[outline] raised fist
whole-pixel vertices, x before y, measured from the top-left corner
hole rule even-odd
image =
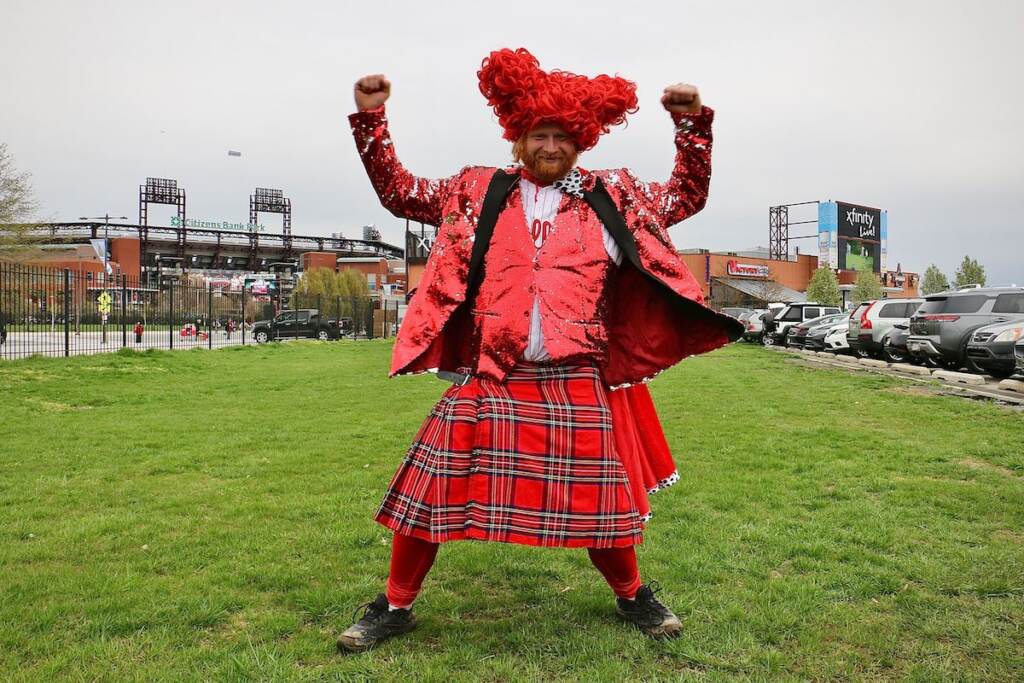
[[[383,105],[389,97],[391,85],[389,80],[382,74],[375,74],[362,77],[355,83],[354,90],[355,103],[358,110],[363,111],[377,108]]]
[[[682,83],[678,83],[664,88],[664,93],[661,99],[661,103],[667,111],[675,113],[699,113],[702,109],[702,105],[698,89],[692,85]]]

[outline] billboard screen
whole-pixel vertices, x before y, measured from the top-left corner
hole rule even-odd
[[[876,208],[842,202],[819,202],[818,233],[820,265],[849,270],[869,270],[878,274],[886,269],[887,212]]]
[[[881,210],[873,208],[849,204],[841,202],[836,202],[837,211],[838,233],[839,237],[865,240],[880,241],[881,237]]]
[[[843,269],[860,271],[865,270],[879,273],[881,264],[880,243],[875,243],[857,240],[848,240],[841,237],[838,242],[838,268]]]

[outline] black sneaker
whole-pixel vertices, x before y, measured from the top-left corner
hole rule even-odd
[[[635,626],[646,634],[658,639],[676,638],[681,634],[682,624],[676,615],[655,597],[655,593],[661,590],[660,586],[655,580],[639,588],[633,600],[628,600],[621,598],[616,598],[616,611],[618,615]]]
[[[338,637],[337,644],[339,649],[351,652],[361,652],[371,649],[381,640],[410,631],[417,625],[411,608],[390,610],[386,596],[382,592],[374,601],[362,606],[366,608],[363,616]]]

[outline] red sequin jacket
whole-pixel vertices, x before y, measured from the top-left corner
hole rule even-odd
[[[541,294],[545,346],[555,362],[584,356],[596,360],[609,387],[644,381],[687,356],[716,349],[743,333],[738,321],[705,308],[700,286],[675,252],[667,228],[702,209],[706,200],[710,174],[712,110],[706,108],[697,115],[675,115],[677,152],[673,172],[667,183],[642,183],[627,169],[583,172],[583,188],[590,191],[599,177],[622,216],[635,244],[635,258],[609,269],[603,246],[599,251],[603,259],[579,258],[541,283],[532,271],[533,261],[522,259],[527,245],[532,248],[517,187],[513,189],[498,219],[484,265],[484,280],[474,301],[466,302],[468,272],[475,230],[484,196],[496,168],[468,167],[448,179],[432,180],[412,176],[397,159],[383,108],[349,116],[359,154],[382,204],[397,217],[439,226],[430,256],[399,332],[392,356],[391,375],[437,369],[466,372],[500,381],[519,360],[526,345],[535,285],[548,285]],[[561,265],[557,259],[600,244],[601,222],[584,200],[565,195],[555,220],[556,234],[581,236],[574,251],[571,239],[555,240],[549,266]],[[597,242],[585,238],[597,234]]]

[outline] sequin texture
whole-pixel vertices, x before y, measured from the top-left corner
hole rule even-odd
[[[611,267],[603,246],[600,221],[583,199],[566,194],[559,209],[550,251],[536,262],[521,207],[514,189],[497,221],[485,262],[484,278],[476,304],[465,305],[472,238],[494,168],[468,167],[448,179],[428,180],[411,175],[399,162],[389,136],[384,108],[355,114],[349,117],[356,143],[372,185],[384,206],[397,216],[440,227],[416,295],[412,299],[394,348],[391,372],[395,374],[440,369],[470,368],[476,375],[500,381],[519,359],[526,344],[533,293],[540,287],[545,342],[555,362],[580,356],[598,360],[606,383],[611,386],[643,381],[687,356],[712,350],[737,337],[743,330],[733,319],[705,308],[699,284],[678,257],[667,228],[702,209],[706,200],[710,175],[712,111],[706,107],[698,114],[674,114],[676,156],[672,174],[666,183],[642,182],[630,170],[580,171],[580,187],[592,191],[599,177],[622,215],[634,243],[637,262]]]

